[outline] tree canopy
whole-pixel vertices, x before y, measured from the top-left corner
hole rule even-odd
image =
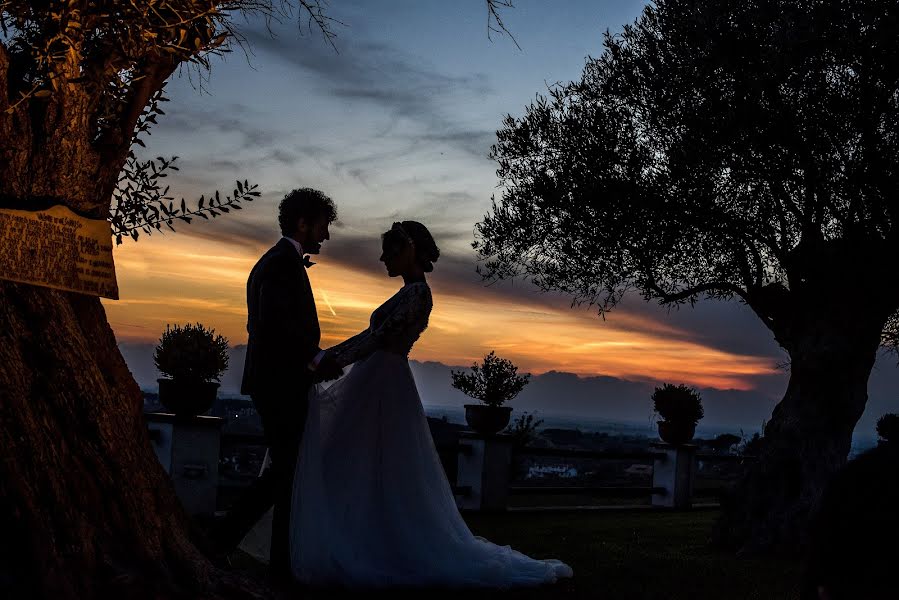
[[[562,291],[607,311],[630,288],[668,305],[692,301],[704,295],[745,300],[783,342],[790,312],[824,293],[839,295],[849,308],[860,294],[882,322],[899,304],[896,269],[874,266],[894,264],[898,256],[899,162],[899,4],[882,0],[814,1],[661,0],[646,7],[641,17],[618,34],[605,35],[603,54],[587,61],[581,80],[553,87],[529,106],[522,117],[507,116],[492,152],[504,190],[478,228],[477,247],[487,279],[529,275],[539,287]]]
[[[790,356],[790,381],[759,442],[759,459],[726,502],[714,537],[719,544],[753,552],[777,549],[791,552],[801,545],[806,517],[830,476],[847,461],[853,430],[867,403],[867,382],[883,340],[898,340],[899,272],[899,64],[899,4],[894,0],[763,0],[657,0],[619,34],[605,34],[603,54],[588,60],[580,80],[550,88],[517,117],[507,116],[492,151],[503,191],[476,230],[482,276],[492,280],[523,276],[545,290],[557,290],[607,311],[631,289],[666,306],[690,305],[702,297],[740,300],[751,308]]]

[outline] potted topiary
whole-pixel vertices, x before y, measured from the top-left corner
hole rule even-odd
[[[876,424],[876,431],[880,439],[878,444],[899,442],[899,415],[892,413],[887,413],[880,417]]]
[[[196,325],[172,326],[167,325],[154,352],[154,362],[158,370],[168,378],[159,378],[159,401],[169,410],[179,416],[194,416],[208,411],[215,401],[220,378],[228,366],[228,340],[220,335],[215,336],[215,331],[197,323]]]
[[[655,388],[652,398],[655,413],[662,418],[657,422],[659,429],[659,435],[662,440],[673,445],[683,445],[692,440],[698,421],[703,418],[704,414],[700,395],[697,390],[683,385],[665,384],[661,387]]]
[[[511,361],[497,357],[492,350],[480,365],[476,364],[472,365],[470,373],[451,371],[452,379],[452,386],[470,397],[480,400],[482,404],[464,404],[467,424],[476,432],[489,435],[495,434],[508,425],[512,409],[502,405],[518,395],[528,382],[530,374],[518,375],[517,368]]]

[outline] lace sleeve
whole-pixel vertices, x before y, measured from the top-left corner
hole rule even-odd
[[[359,353],[361,359],[361,354],[367,350],[368,345],[372,343],[373,338],[371,328],[369,328],[327,350],[327,354],[332,354],[340,367],[345,367],[359,359],[354,356]]]
[[[402,294],[383,320],[377,323],[373,322],[368,329],[333,347],[327,351],[333,354],[338,364],[343,367],[369,356],[377,350],[387,348],[403,348],[407,353],[414,342],[427,325],[427,318],[431,307],[430,291],[426,285],[410,285]]]

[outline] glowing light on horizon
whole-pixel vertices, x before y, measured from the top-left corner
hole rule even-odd
[[[752,390],[752,378],[778,373],[773,358],[737,354],[702,344],[692,332],[680,330],[670,322],[620,310],[603,321],[590,311],[571,309],[567,303],[534,305],[526,299],[494,294],[488,290],[474,298],[441,280],[439,269],[430,277],[435,301],[429,327],[411,353],[415,360],[440,362],[453,366],[468,366],[492,350],[518,364],[522,372],[566,371],[582,376],[607,376],[640,381],[664,381],[725,389]],[[110,322],[119,340],[156,342],[167,323],[201,322],[227,337],[232,345],[246,343],[246,277],[258,257],[254,249],[228,247],[227,242],[172,236],[164,240],[149,239],[115,249],[121,301],[103,301]],[[324,254],[321,266],[308,272],[314,288],[328,310],[320,312],[323,348],[329,347],[367,328],[371,312],[403,284],[378,272],[351,271],[328,262]]]

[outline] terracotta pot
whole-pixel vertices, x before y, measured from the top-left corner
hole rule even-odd
[[[215,382],[186,382],[163,378],[157,380],[159,387],[159,401],[170,411],[179,416],[195,416],[207,412],[215,402],[220,384]]]
[[[464,404],[466,421],[471,429],[478,433],[489,435],[497,433],[505,428],[509,423],[512,410],[512,407],[498,406],[490,406],[482,404]]]
[[[695,433],[696,423],[691,421],[670,421],[665,420],[657,422],[658,426],[659,435],[662,440],[673,445],[682,445],[690,442],[693,438]]]

